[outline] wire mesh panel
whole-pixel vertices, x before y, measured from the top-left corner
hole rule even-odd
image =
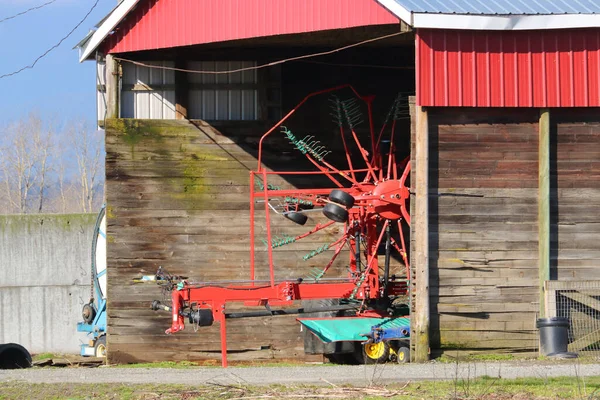
[[[568,318],[570,323],[569,334],[569,343],[568,350],[575,352],[596,352],[600,355],[600,280],[593,281],[546,281],[546,308],[548,317],[563,317]]]

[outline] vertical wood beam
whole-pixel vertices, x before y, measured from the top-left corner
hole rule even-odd
[[[540,317],[547,317],[546,303],[545,282],[550,279],[550,200],[550,113],[549,109],[541,109],[539,121],[539,162],[538,203],[538,227],[539,249],[538,261],[539,273],[540,313]]]
[[[111,54],[106,55],[106,95],[107,100],[106,119],[119,118],[119,67],[117,62]]]
[[[415,107],[416,120],[415,169],[414,168],[415,182],[415,214],[411,219],[415,225],[415,248],[416,276],[411,278],[416,281],[415,288],[415,324],[415,331],[410,333],[415,344],[415,352],[414,357],[416,362],[423,362],[429,359],[429,328],[430,314],[429,291],[429,183],[429,142],[428,113],[426,109],[420,106]]]
[[[188,119],[189,94],[188,77],[188,73],[181,71],[175,71],[175,91],[176,113],[176,119]],[[175,64],[176,68],[185,69],[187,66],[184,61],[178,60]]]

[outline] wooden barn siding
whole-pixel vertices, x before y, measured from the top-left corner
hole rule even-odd
[[[430,156],[430,266],[431,344],[432,348],[501,349],[513,350],[536,348],[537,339],[534,321],[538,298],[537,186],[538,118],[537,110],[443,109],[429,108]]]
[[[600,208],[600,116],[600,108],[574,110],[551,110],[551,144],[553,163],[551,163],[551,224],[553,245],[551,249],[551,278],[562,280],[577,280],[600,279],[600,218],[597,213]]]
[[[256,160],[250,148],[264,128],[255,124],[245,129],[239,126],[226,137],[206,123],[198,127],[184,121],[109,120],[106,129],[106,158],[108,234],[108,322],[110,362],[138,362],[168,360],[219,359],[218,325],[195,332],[190,324],[184,332],[169,336],[163,334],[170,324],[170,315],[149,310],[151,300],[164,298],[156,284],[135,284],[133,278],[154,273],[160,265],[172,273],[204,281],[247,279],[249,275],[249,169],[256,169]],[[316,358],[304,355],[302,334],[294,316],[286,317],[241,319],[228,321],[228,346],[231,360],[271,358]],[[336,236],[340,227],[334,225],[323,233],[275,251],[276,278],[306,277],[312,266],[322,265],[324,255],[304,263],[302,256]],[[265,236],[264,212],[256,212],[257,264],[257,279],[268,278],[267,254],[259,240]],[[273,233],[295,235],[308,230],[283,218],[272,218]],[[290,184],[278,178],[273,183],[289,189]]]

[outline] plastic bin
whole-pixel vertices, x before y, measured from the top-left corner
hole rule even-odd
[[[541,318],[537,320],[536,326],[540,332],[540,353],[545,356],[552,356],[567,353],[568,347],[568,332],[570,324],[568,318],[560,317],[553,317],[549,318]]]

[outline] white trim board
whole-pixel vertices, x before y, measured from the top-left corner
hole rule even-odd
[[[102,23],[94,33],[90,39],[82,48],[80,52],[80,57],[79,61],[82,62],[86,60],[97,48],[102,42],[114,29],[133,8],[140,0],[123,0],[119,5]]]
[[[449,29],[476,30],[536,30],[582,28],[595,28],[600,27],[600,14],[567,14],[529,15],[525,14],[517,15],[465,14],[431,13],[414,12],[402,6],[396,0],[376,0],[380,4],[407,24],[414,28]]]

